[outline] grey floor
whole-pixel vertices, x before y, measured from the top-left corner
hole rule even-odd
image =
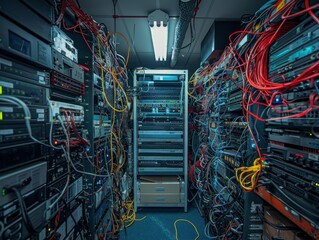
[[[175,234],[174,225],[175,220],[182,218],[191,221],[197,228],[201,237],[197,238],[200,240],[209,239],[204,236],[204,219],[200,215],[196,207],[189,206],[188,212],[186,213],[180,208],[145,208],[138,210],[137,214],[137,218],[141,218],[146,216],[145,220],[136,222],[130,227],[126,231],[126,235],[124,230],[121,231],[121,240],[176,240]],[[178,236],[178,240],[194,240],[197,235],[195,231],[191,225],[187,223],[183,222],[177,222]]]

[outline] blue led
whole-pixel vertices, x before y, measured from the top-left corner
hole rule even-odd
[[[86,152],[90,152],[90,147],[88,145],[86,148]]]

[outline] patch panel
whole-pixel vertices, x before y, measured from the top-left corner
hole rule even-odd
[[[55,101],[49,101],[49,103],[51,107],[50,119],[56,118],[54,117],[60,114],[63,121],[64,122],[66,122],[66,115],[69,116],[69,114],[73,115],[73,116],[75,123],[80,123],[84,121],[84,110],[83,106],[63,102]]]

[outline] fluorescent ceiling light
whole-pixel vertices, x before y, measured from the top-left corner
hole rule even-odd
[[[155,11],[150,14],[149,13],[148,19],[150,28],[154,52],[156,61],[166,61],[167,57],[168,34],[168,25],[169,15],[164,12],[160,10],[155,10]]]
[[[156,61],[166,61],[167,55],[167,50],[168,32],[168,28],[167,24],[165,27],[163,21],[160,22],[160,26],[157,26],[157,24],[154,20],[154,25],[152,26],[150,26],[152,38],[154,52]]]

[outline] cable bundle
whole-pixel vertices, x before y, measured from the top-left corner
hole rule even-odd
[[[258,180],[258,178],[262,170],[265,165],[263,164],[263,160],[259,158],[256,158],[254,161],[253,165],[248,167],[240,167],[235,169],[236,175],[236,179],[239,183],[242,188],[246,191],[250,191],[254,190],[255,187]]]

